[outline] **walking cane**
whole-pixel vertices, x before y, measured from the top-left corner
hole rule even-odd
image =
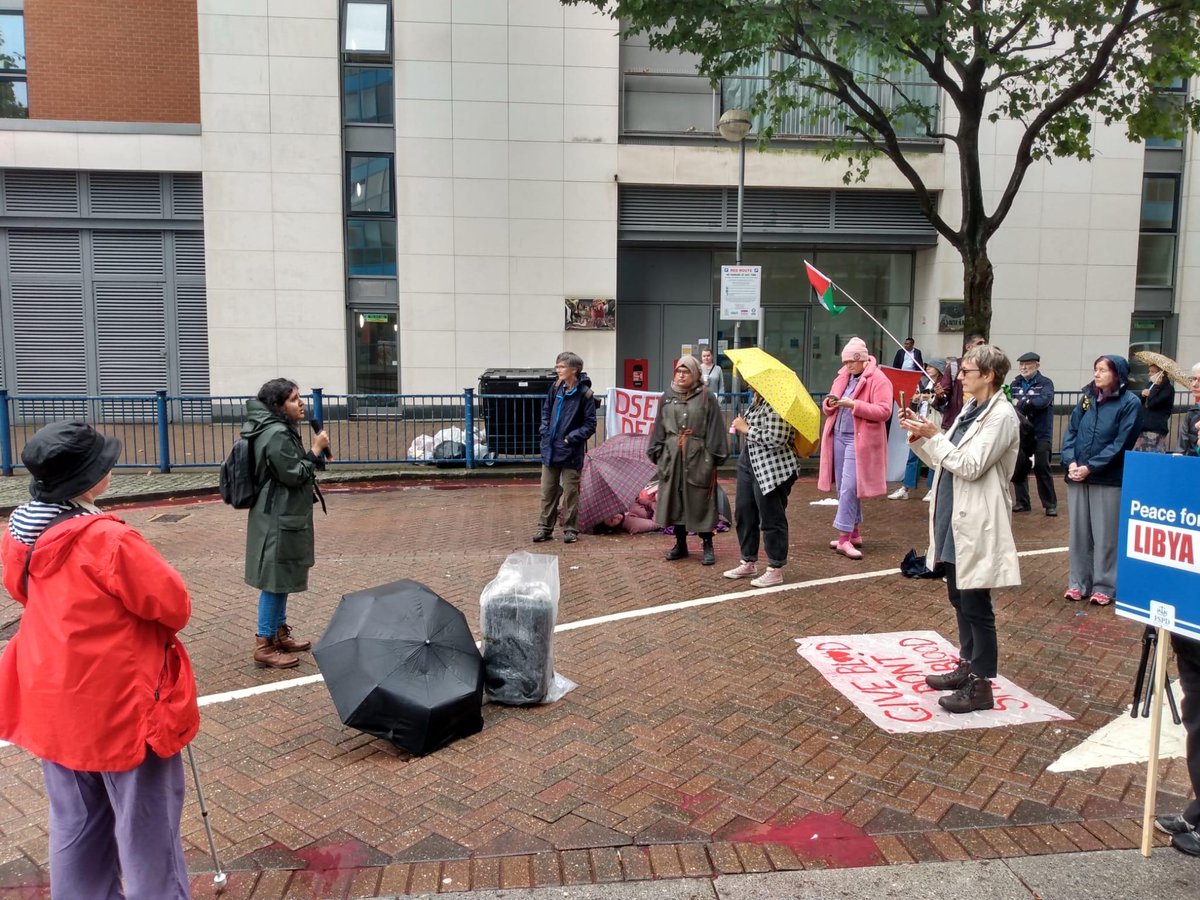
[[[213,880],[215,892],[219,894],[224,890],[227,880],[227,874],[222,871],[217,854],[215,843],[196,761],[190,743],[186,748],[195,784],[202,818],[205,828],[213,862],[216,873]]]

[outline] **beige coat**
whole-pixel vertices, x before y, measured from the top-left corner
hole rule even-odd
[[[933,525],[938,487],[944,471],[953,473],[951,530],[953,534],[957,581],[959,589],[979,589],[1020,585],[1019,563],[1012,531],[1012,516],[1009,486],[1018,453],[1019,433],[1017,415],[1003,392],[996,392],[984,411],[971,425],[956,447],[946,436],[954,431],[955,425],[931,438],[921,438],[910,445],[919,457],[937,470],[931,491],[936,501],[930,504],[928,565],[937,560]]]

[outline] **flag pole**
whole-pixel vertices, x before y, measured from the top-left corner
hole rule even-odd
[[[912,362],[916,367],[917,371],[924,371],[923,366],[920,365],[911,351],[904,347],[902,342],[893,335],[889,330],[852,296],[837,284],[830,279],[830,284],[857,307],[889,337],[893,340]]]

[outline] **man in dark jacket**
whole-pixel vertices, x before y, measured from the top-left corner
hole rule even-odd
[[[895,353],[892,368],[914,371],[924,371],[924,363],[921,350],[915,347],[915,340],[911,337],[907,337],[903,343],[903,347]]]
[[[1057,516],[1057,497],[1050,465],[1050,460],[1053,432],[1053,411],[1054,383],[1039,371],[1040,355],[1031,351],[1018,357],[1020,374],[1010,383],[1013,404],[1017,411],[1028,419],[1033,426],[1036,439],[1033,468],[1040,500],[1047,516]],[[1028,471],[1018,480],[1014,474],[1015,501],[1012,512],[1030,511],[1030,498],[1028,484]]]
[[[585,454],[586,442],[596,431],[596,409],[590,380],[583,370],[583,361],[577,354],[568,351],[558,354],[555,366],[557,378],[549,390],[543,405],[540,428],[542,469],[541,478],[541,505],[538,526],[532,541],[542,542],[552,539],[554,525],[558,518],[560,498],[562,502],[564,543],[574,543],[578,536],[578,512],[580,476]]]

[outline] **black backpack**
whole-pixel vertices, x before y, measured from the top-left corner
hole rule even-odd
[[[220,469],[219,480],[219,490],[222,501],[236,509],[250,509],[254,504],[259,487],[255,477],[255,463],[252,442],[245,438],[241,438],[235,442]]]

